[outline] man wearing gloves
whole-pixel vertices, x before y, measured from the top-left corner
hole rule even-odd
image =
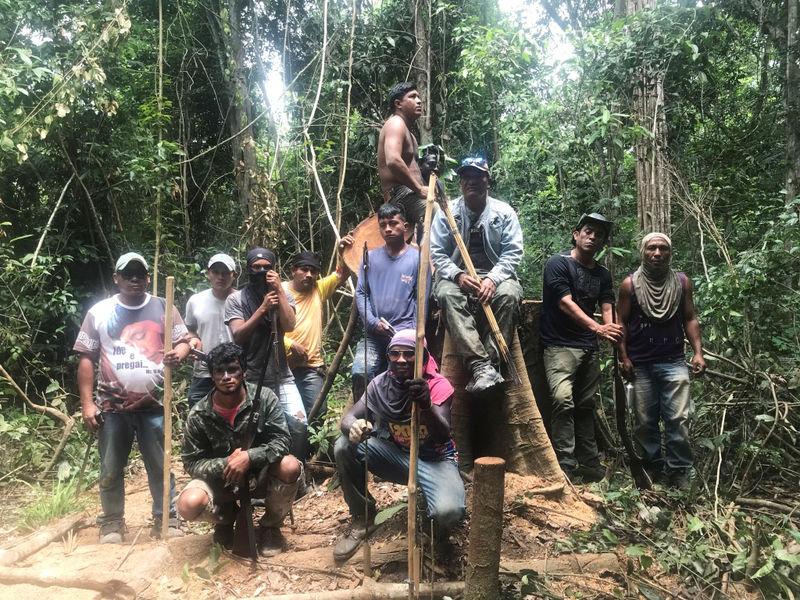
[[[420,488],[426,499],[428,517],[434,522],[436,539],[444,539],[465,514],[465,491],[458,469],[455,447],[450,434],[450,406],[453,389],[449,382],[436,371],[435,363],[425,350],[423,378],[414,379],[415,331],[407,328],[394,335],[388,345],[389,369],[371,381],[365,393],[341,421],[342,434],[335,446],[335,456],[343,493],[352,517],[352,529],[338,540],[334,549],[334,559],[341,562],[352,556],[361,544],[375,516],[375,500],[365,489],[365,447],[368,453],[367,462],[370,472],[386,480],[404,484],[408,481],[409,469],[410,423],[412,403],[416,403],[420,420],[418,478]]]

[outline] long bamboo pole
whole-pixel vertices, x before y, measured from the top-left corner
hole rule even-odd
[[[164,417],[164,452],[162,508],[162,519],[161,540],[166,541],[168,537],[170,506],[171,460],[172,448],[171,444],[172,428],[171,411],[172,395],[172,374],[171,367],[164,365],[163,397]],[[166,279],[166,311],[164,325],[164,354],[172,350],[173,311],[174,299],[174,277],[169,275]]]
[[[428,194],[426,202],[417,278],[417,316],[415,350],[414,377],[420,379],[423,375],[424,342],[428,292],[427,285],[430,264],[430,227],[437,181],[436,174],[431,174],[428,186]],[[416,403],[412,403],[408,490],[408,562],[409,598],[415,599],[419,597],[419,572],[420,562],[416,539],[417,470],[419,447],[419,416]]]

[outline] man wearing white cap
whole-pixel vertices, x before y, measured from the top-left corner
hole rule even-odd
[[[100,461],[99,487],[102,510],[96,521],[100,529],[100,543],[122,543],[125,531],[124,514],[124,473],[135,435],[143,459],[153,500],[152,508],[153,524],[151,536],[160,538],[162,523],[164,417],[161,397],[165,366],[175,366],[188,355],[191,337],[177,309],[173,308],[172,351],[164,353],[166,301],[146,293],[150,280],[147,262],[140,254],[129,252],[118,258],[113,275],[119,293],[94,305],[86,315],[73,348],[79,355],[77,380],[85,429],[97,432]],[[170,475],[170,537],[181,536],[174,507],[174,478]],[[97,392],[93,391],[97,363]]]
[[[659,481],[666,471],[671,486],[687,492],[690,487],[687,474],[694,461],[689,437],[690,383],[684,350],[684,335],[688,340],[694,353],[691,363],[692,374],[701,375],[706,368],[702,347],[701,333],[693,301],[693,287],[689,277],[671,268],[671,240],[666,234],[654,232],[645,236],[640,244],[642,265],[622,282],[619,292],[618,312],[624,335],[619,351],[620,368],[625,376],[634,383],[634,401],[636,418],[635,437],[644,452],[643,462],[652,480]],[[662,450],[659,421],[664,423],[664,454]]]
[[[225,301],[234,291],[233,285],[237,273],[234,260],[228,254],[218,253],[209,258],[206,276],[212,287],[189,297],[186,307],[186,325],[191,333],[198,335],[200,342],[197,347],[207,353],[220,344],[233,341],[232,334],[224,319]],[[214,389],[214,384],[204,360],[195,360],[194,370],[188,394],[189,409]]]

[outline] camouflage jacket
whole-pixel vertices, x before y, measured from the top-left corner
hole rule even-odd
[[[215,409],[212,401],[213,391],[193,407],[189,414],[185,427],[182,458],[185,470],[191,477],[205,480],[210,483],[223,483],[222,474],[228,459],[235,449],[241,447],[245,435],[255,396],[255,385],[247,383],[245,399],[237,412],[232,427]],[[257,473],[260,469],[279,460],[289,453],[290,437],[284,414],[278,399],[272,390],[264,385],[258,407],[263,414],[263,425],[257,433],[248,452],[252,470]]]

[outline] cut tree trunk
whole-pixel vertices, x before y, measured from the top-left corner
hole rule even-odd
[[[459,462],[461,469],[470,472],[475,459],[481,456],[498,456],[506,460],[508,471],[521,475],[533,475],[553,484],[563,482],[563,476],[545,428],[527,373],[519,337],[515,335],[510,348],[516,369],[521,379],[521,385],[515,385],[511,382],[498,386],[494,396],[476,398],[463,390],[470,376],[458,352],[446,333],[442,361],[442,372],[455,388],[451,412],[453,433],[459,453]]]
[[[59,539],[72,529],[84,526],[84,515],[77,515],[73,514],[63,518],[56,523],[45,528],[35,534],[18,545],[9,549],[0,550],[0,567],[6,567],[20,562],[29,556],[35,553],[55,540]]]
[[[495,457],[482,457],[475,461],[474,491],[473,496],[466,576],[466,600],[492,600],[499,597],[500,593],[498,574],[503,524],[504,483],[505,461]]]
[[[369,582],[358,588],[350,590],[339,590],[324,592],[315,592],[294,594],[274,595],[270,596],[271,600],[406,600],[409,596],[409,585],[402,583],[379,583]],[[460,597],[464,590],[464,582],[439,582],[432,584],[420,584],[419,593],[420,598],[430,598],[441,599],[445,597]],[[256,600],[246,598],[242,600]]]

